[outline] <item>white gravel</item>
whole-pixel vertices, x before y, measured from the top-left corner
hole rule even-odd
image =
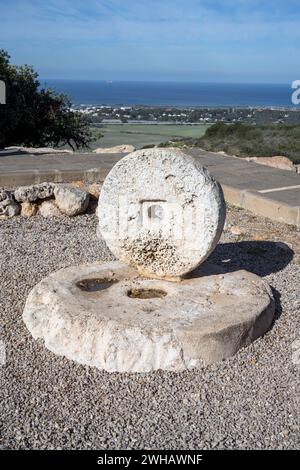
[[[210,260],[225,262],[229,270],[243,267],[264,276],[276,291],[278,320],[268,334],[229,360],[203,369],[178,373],[159,372],[148,374],[111,374],[79,365],[46,350],[42,342],[33,340],[23,323],[21,315],[26,297],[32,286],[54,270],[74,264],[112,259],[105,246],[96,236],[96,219],[94,215],[86,215],[73,218],[43,219],[38,216],[28,220],[19,217],[0,223],[0,294],[1,318],[0,341],[5,341],[7,365],[0,366],[1,419],[1,448],[18,449],[91,449],[128,449],[132,448],[155,449],[255,449],[299,449],[299,391],[300,365],[294,364],[297,355],[293,347],[293,340],[300,340],[299,316],[300,304],[299,288],[300,280],[299,251],[294,254],[285,246],[269,241],[253,241],[253,233],[270,230],[270,240],[288,241],[294,250],[299,241],[299,231],[252,217],[243,211],[229,211],[228,220],[239,221],[246,236],[234,236],[228,230]]]

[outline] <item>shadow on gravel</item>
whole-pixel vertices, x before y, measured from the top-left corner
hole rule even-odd
[[[272,291],[273,296],[275,301],[275,312],[273,322],[273,324],[279,319],[282,313],[281,296],[281,295],[274,287],[270,286]]]
[[[293,258],[294,253],[286,244],[281,242],[261,241],[244,241],[233,243],[219,243],[216,248],[208,260],[209,263],[221,266],[220,273],[224,272],[231,272],[242,269],[249,271],[262,277],[282,270],[290,263]]]

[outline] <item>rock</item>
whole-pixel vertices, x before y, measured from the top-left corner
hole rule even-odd
[[[218,361],[231,356],[266,332],[272,324],[275,306],[270,288],[257,276],[244,270],[222,274],[222,268],[215,266],[206,266],[206,270],[177,284],[165,280],[141,279],[135,270],[119,262],[112,262],[100,265],[98,263],[61,269],[44,279],[32,289],[26,302],[23,319],[33,337],[43,339],[47,348],[58,355],[62,355],[79,363],[114,372],[147,372],[160,369],[173,371],[193,368]]]
[[[56,203],[59,208],[61,212],[69,216],[74,216],[79,214],[84,213],[88,206],[89,200],[89,195],[86,191],[63,184],[55,185],[54,194]]]
[[[5,147],[4,152],[21,153],[25,153],[37,155],[48,154],[54,153],[57,154],[72,154],[73,152],[72,150],[64,149],[54,149],[50,147],[42,147],[36,148],[17,146],[13,146],[9,147]]]
[[[102,187],[102,183],[93,183],[89,185],[88,184],[87,190],[91,195],[98,199],[99,198]]]
[[[0,220],[2,220],[13,217],[19,214],[21,209],[20,205],[14,200],[12,192],[0,189]]]
[[[39,208],[38,205],[30,202],[22,202],[21,205],[21,216],[28,218],[29,218],[37,214]]]
[[[54,184],[46,182],[43,183],[29,186],[20,187],[14,191],[14,195],[15,199],[20,202],[33,202],[39,199],[43,199],[48,198],[53,196],[54,190]]]
[[[101,191],[102,185],[102,183],[98,183],[94,182],[95,183],[87,183],[81,180],[77,181],[75,181],[69,184],[73,187],[81,189],[87,192],[92,196],[98,199]]]
[[[70,186],[81,189],[86,190],[86,183],[82,180],[78,180],[76,181],[72,181],[70,184]]]
[[[123,158],[115,165],[106,178],[101,191],[97,213],[99,217],[99,229],[109,248],[118,259],[138,269],[139,273],[154,277],[177,278],[193,270],[206,259],[215,247],[221,235],[225,219],[225,204],[221,187],[198,162],[178,149],[165,149],[158,148],[137,151]]]
[[[276,168],[284,170],[292,171],[296,172],[297,170],[295,166],[292,161],[288,158],[284,156],[274,156],[272,157],[252,157],[248,158],[248,161],[253,161],[256,163]]]
[[[258,241],[266,241],[270,239],[270,233],[269,235],[267,234],[254,234],[251,238],[253,239],[251,240]]]
[[[230,229],[231,234],[236,235],[238,236],[243,234],[243,233],[242,229],[238,226],[232,226]]]
[[[125,145],[118,145],[113,147],[103,148],[97,148],[92,152],[101,154],[102,153],[128,153],[133,152],[135,151],[135,147],[133,145],[127,144],[123,144]]]
[[[39,214],[45,218],[54,217],[58,217],[62,215],[59,209],[56,204],[53,200],[49,200],[47,201],[43,201],[39,206]]]

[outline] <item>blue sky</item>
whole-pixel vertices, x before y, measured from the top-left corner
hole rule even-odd
[[[7,49],[12,57],[12,61],[18,64],[31,63],[43,78],[101,79],[124,80],[173,80],[177,81],[289,83],[300,78],[300,15],[299,0],[82,0],[0,0],[0,47]]]

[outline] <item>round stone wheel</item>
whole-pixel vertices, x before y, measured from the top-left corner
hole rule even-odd
[[[50,275],[34,287],[28,296],[23,315],[24,322],[35,339],[42,338],[50,351],[82,364],[92,366],[112,372],[147,372],[159,369],[175,371],[197,367],[218,361],[233,355],[242,347],[246,346],[268,330],[272,324],[274,313],[274,301],[270,288],[257,276],[245,271],[225,273],[220,266],[202,266],[199,273],[178,283],[162,280],[141,278],[137,271],[117,261],[101,265],[95,264],[65,268]]]
[[[205,260],[216,246],[221,235],[225,219],[225,203],[221,187],[208,172],[195,159],[179,150],[169,149],[151,149],[136,151],[121,159],[112,169],[104,181],[99,200],[98,211],[100,232],[112,252],[117,258],[135,268],[142,274],[152,277],[178,278],[193,270]]]

